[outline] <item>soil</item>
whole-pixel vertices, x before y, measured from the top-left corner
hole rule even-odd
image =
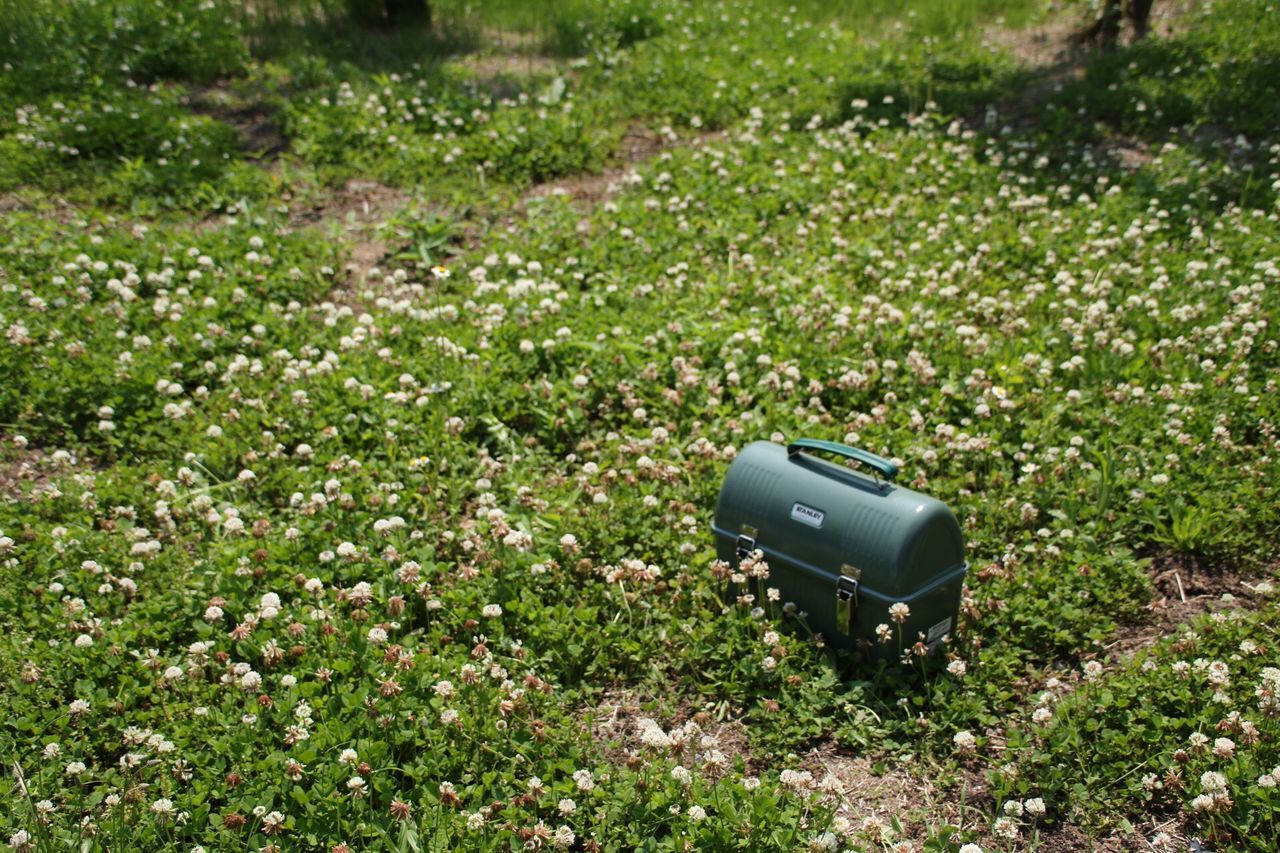
[[[1158,554],[1152,558],[1149,570],[1156,594],[1146,608],[1152,614],[1150,622],[1121,626],[1104,651],[1113,658],[1126,658],[1154,645],[1164,638],[1175,635],[1179,628],[1199,616],[1221,610],[1254,607],[1260,598],[1235,566],[1207,563],[1194,558],[1184,558],[1168,554]]]
[[[597,174],[579,174],[536,185],[525,194],[524,202],[556,195],[565,195],[589,209],[621,191],[625,180],[639,164],[652,160],[668,150],[678,147],[697,149],[724,140],[727,136],[721,131],[705,132],[683,139],[668,128],[658,131],[640,124],[633,124],[627,130],[604,170]]]
[[[826,744],[803,756],[804,767],[813,773],[816,783],[832,777],[836,782],[833,792],[838,801],[837,813],[848,819],[857,830],[867,818],[877,818],[887,827],[897,818],[904,832],[894,838],[923,841],[936,829],[948,825],[964,828],[966,815],[975,809],[989,810],[990,796],[980,773],[964,774],[953,787],[941,788],[935,782],[936,774],[914,762],[891,758],[877,763],[865,756],[847,754],[834,744]],[[981,824],[978,815],[970,828]]]
[[[0,435],[0,500],[24,500],[37,496],[49,488],[52,480],[78,463],[74,456],[66,462],[59,462],[43,450],[35,447],[19,448],[15,445],[11,436]]]
[[[392,248],[378,232],[378,228],[410,204],[416,198],[411,193],[372,181],[353,179],[336,189],[327,192],[308,207],[293,212],[292,221],[295,226],[312,225],[328,225],[341,230],[350,242],[351,250],[344,268],[348,275],[348,285],[358,286],[365,282],[370,272],[382,262]]]
[[[631,753],[641,748],[637,727],[637,720],[654,714],[644,710],[640,694],[622,687],[607,688],[596,705],[581,712],[580,716],[589,723],[593,738],[611,763],[624,764]],[[732,767],[740,757],[748,770],[757,767],[749,752],[746,729],[740,719],[717,720],[710,713],[695,710],[691,703],[681,705],[672,719],[662,721],[663,729],[669,731],[691,719],[697,723],[702,732],[715,738],[718,747]]]
[[[232,126],[239,134],[241,150],[268,159],[288,149],[288,142],[282,134],[276,121],[276,108],[259,99],[245,99],[237,95],[224,84],[216,84],[199,89],[187,99],[187,104],[194,112],[208,116]]]
[[[1051,5],[1049,17],[1037,24],[1020,30],[997,26],[987,27],[983,33],[983,44],[1009,53],[1018,59],[1029,73],[1029,80],[1021,90],[967,117],[966,123],[975,128],[987,127],[989,116],[994,114],[998,125],[1024,127],[1032,124],[1037,106],[1069,82],[1082,78],[1089,64],[1097,55],[1096,51],[1081,45],[1077,36],[1082,29],[1084,20],[1079,4],[1059,3]],[[1167,37],[1186,30],[1196,5],[1186,0],[1171,0],[1153,7],[1149,23],[1149,37]],[[1118,136],[1107,141],[1096,153],[1126,169],[1136,169],[1152,161],[1154,156],[1151,146],[1139,140]],[[1120,42],[1131,44],[1135,38],[1127,22]]]

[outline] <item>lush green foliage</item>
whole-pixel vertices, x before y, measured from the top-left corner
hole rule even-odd
[[[1280,28],[1261,3],[1238,1],[1175,37],[1126,48],[1032,110],[1007,111],[1035,74],[977,38],[998,14],[1025,21],[1026,4],[919,2],[898,18],[897,4],[584,2],[526,21],[522,4],[439,5],[433,34],[330,32],[335,3],[80,3],[6,2],[0,129],[0,372],[0,609],[5,761],[13,776],[1,827],[14,846],[511,848],[526,843],[658,849],[881,848],[906,831],[933,849],[1026,847],[1067,822],[1105,833],[1155,813],[1223,848],[1263,848],[1276,833],[1276,602],[1266,574],[1280,525],[1277,126],[1249,101]],[[962,518],[972,563],[960,628],[942,656],[875,665],[816,646],[778,605],[728,600],[707,528],[724,469],[745,442],[802,435],[843,440],[898,459],[903,481],[948,501]],[[843,780],[812,748],[894,762],[916,755],[943,789],[985,775],[989,790],[950,825],[930,814],[850,815]],[[381,267],[348,277],[352,246],[307,222],[300,205],[354,174],[403,187],[432,202],[388,216]],[[1153,555],[1179,561],[1178,584],[1221,582],[1212,565],[1255,576],[1199,623],[1136,657],[1107,649],[1151,616]],[[589,208],[544,188],[514,201],[529,184],[601,169],[636,124],[683,142],[620,174],[617,189]],[[533,33],[523,49],[576,57],[497,73],[459,54],[484,42],[484,21]],[[267,169],[243,136],[235,103],[270,112],[285,149]],[[1111,153],[1117,133],[1158,146],[1123,167]],[[1120,105],[1112,88],[1140,87],[1150,110]]]

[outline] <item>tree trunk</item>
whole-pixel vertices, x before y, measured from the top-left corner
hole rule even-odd
[[[432,18],[429,0],[385,0],[386,18],[388,24],[392,26],[407,25],[430,26]]]
[[[1134,39],[1139,40],[1146,36],[1149,30],[1149,19],[1154,0],[1129,0],[1127,7],[1127,15],[1134,30]]]
[[[1110,51],[1114,49],[1117,43],[1125,11],[1123,0],[1105,0],[1096,20],[1087,28],[1078,35],[1079,41],[1084,44],[1097,46],[1106,51]]]

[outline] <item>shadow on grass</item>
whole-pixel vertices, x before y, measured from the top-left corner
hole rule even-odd
[[[351,25],[344,19],[315,19],[261,26],[251,37],[253,54],[261,59],[293,66],[298,64],[315,65],[332,68],[352,66],[366,72],[392,74],[425,68],[443,61],[449,57],[471,53],[481,48],[484,42],[480,29],[453,22],[436,26],[403,26],[392,28],[368,28]]]
[[[905,74],[891,64],[849,80],[839,92],[846,119],[859,110],[866,118],[900,121],[931,99],[943,115],[962,117],[968,126],[994,139],[1005,165],[1026,174],[1037,188],[1052,189],[1068,178],[1075,185],[1103,174],[1124,179],[1129,190],[1160,201],[1164,206],[1220,209],[1231,204],[1266,209],[1275,203],[1276,191],[1266,177],[1270,147],[1280,139],[1280,99],[1273,94],[1280,75],[1280,25],[1266,19],[1250,30],[1248,21],[1224,11],[1222,16],[1199,19],[1188,32],[1169,38],[1151,37],[1108,53],[1068,49],[1054,65],[1028,69],[985,54],[960,51],[931,63],[926,76]]]

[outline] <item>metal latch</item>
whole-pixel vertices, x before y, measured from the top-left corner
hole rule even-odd
[[[837,626],[845,634],[850,636],[853,632],[853,622],[858,603],[857,595],[861,573],[860,569],[844,563],[841,567],[841,574],[836,583],[836,604]]]
[[[756,538],[758,531],[754,526],[744,525],[736,543],[736,554],[739,561],[745,558],[753,552],[756,548]]]

